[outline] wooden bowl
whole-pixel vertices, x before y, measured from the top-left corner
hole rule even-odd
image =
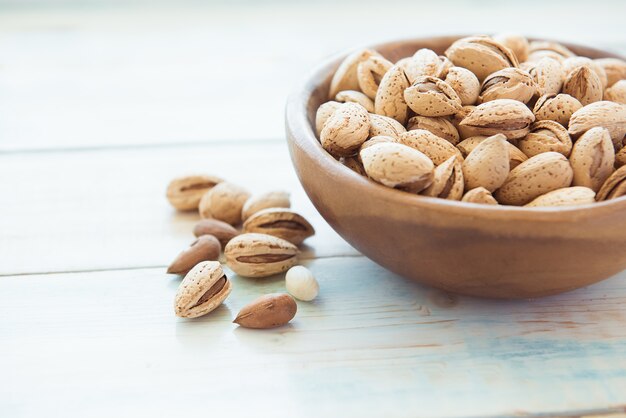
[[[286,112],[286,130],[291,158],[302,185],[318,211],[341,236],[366,256],[392,271],[413,280],[448,291],[475,296],[498,298],[529,298],[561,293],[600,281],[626,269],[626,198],[569,208],[528,208],[480,205],[414,195],[385,187],[357,174],[337,161],[322,148],[315,135],[313,126],[317,106],[326,101],[331,76],[346,53],[320,65],[301,88],[288,101]],[[458,37],[440,37],[387,43],[372,47],[392,61],[411,55],[420,48],[429,48],[440,54]],[[578,54],[593,57],[616,56],[607,52],[575,45],[564,44]]]

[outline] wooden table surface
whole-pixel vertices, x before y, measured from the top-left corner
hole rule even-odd
[[[364,258],[332,231],[308,201],[291,167],[283,136],[284,99],[318,60],[345,47],[401,37],[510,30],[599,46],[626,54],[626,33],[623,29],[625,2],[483,2],[439,1],[429,5],[416,2],[343,2],[143,2],[124,3],[38,2],[0,1],[0,367],[0,417],[190,417],[219,416],[395,417],[626,416],[626,272],[588,288],[540,300],[498,301],[458,297],[406,281]],[[180,278],[165,274],[165,265],[194,238],[190,232],[198,216],[174,212],[164,198],[165,185],[173,176],[196,171],[215,173],[257,192],[280,188],[292,192],[294,208],[309,218],[319,233],[305,247],[304,262],[320,280],[321,295],[314,303],[300,303],[297,318],[286,327],[265,331],[241,329],[230,323],[240,307],[261,293],[285,290],[282,276],[257,281],[232,275],[234,293],[214,314],[195,320],[180,320],[173,315],[173,298]]]

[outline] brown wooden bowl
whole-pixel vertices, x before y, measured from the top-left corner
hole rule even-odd
[[[317,107],[327,100],[330,79],[345,53],[324,63],[315,70],[302,88],[290,97],[286,110],[286,130],[291,158],[302,185],[318,211],[343,238],[368,257],[388,269],[410,279],[448,291],[475,296],[499,298],[528,298],[555,294],[588,285],[610,277],[626,268],[626,198],[569,208],[528,208],[480,205],[414,195],[385,187],[357,174],[337,161],[321,147],[314,133],[314,118]],[[372,47],[392,61],[411,55],[420,48],[429,48],[440,54],[458,37],[440,37],[387,43]],[[578,54],[593,57],[616,56],[610,53],[576,45],[564,44]]]

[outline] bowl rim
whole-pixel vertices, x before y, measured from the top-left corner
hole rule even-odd
[[[388,48],[396,44],[442,41],[450,42],[470,35],[430,36],[429,37],[407,38],[347,49],[332,55],[313,68],[288,98],[285,111],[285,121],[288,132],[287,140],[292,142],[334,178],[339,178],[351,183],[375,197],[394,203],[410,206],[424,210],[431,210],[443,213],[493,219],[516,219],[528,221],[561,222],[579,221],[621,211],[626,214],[626,196],[615,199],[574,206],[552,207],[535,207],[529,208],[521,206],[475,204],[471,203],[418,195],[387,187],[355,172],[341,163],[324,150],[316,136],[309,118],[308,104],[314,93],[328,78],[330,74],[348,54],[363,47],[373,49]],[[610,52],[577,44],[557,41],[568,48],[588,50],[609,57],[625,58]],[[537,38],[527,38],[532,41]]]

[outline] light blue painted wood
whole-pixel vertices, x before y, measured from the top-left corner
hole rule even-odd
[[[230,323],[239,308],[259,294],[284,290],[282,277],[259,280],[232,277],[235,290],[224,306],[201,320],[177,320],[172,313],[172,300],[178,281],[159,270],[144,270],[0,278],[0,366],[4,380],[12,383],[0,393],[0,408],[12,417],[31,416],[44,411],[82,412],[88,416],[109,416],[117,408],[142,414],[202,416],[208,403],[214,413],[227,411],[233,415],[255,415],[270,411],[277,416],[373,416],[479,417],[530,414],[576,414],[625,408],[626,398],[626,273],[596,285],[558,296],[530,301],[495,301],[453,296],[400,279],[362,257],[321,259],[308,263],[322,285],[320,298],[312,303],[300,302],[298,314],[292,324],[275,330],[261,331],[241,329]]]

